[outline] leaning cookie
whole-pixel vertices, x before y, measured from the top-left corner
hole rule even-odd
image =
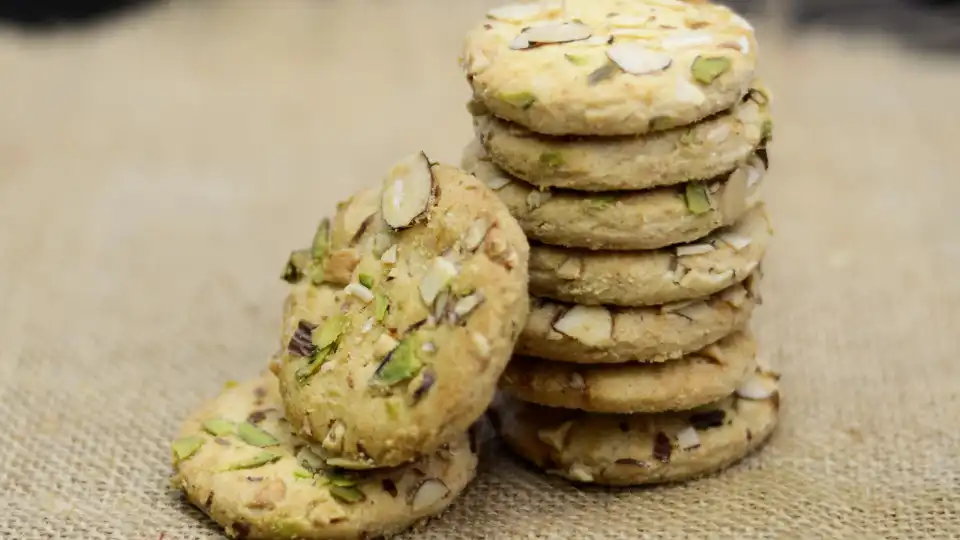
[[[759,373],[745,381],[733,396],[689,411],[646,414],[605,414],[546,407],[506,398],[498,399],[494,411],[503,439],[514,452],[552,474],[578,482],[625,486],[686,480],[718,471],[736,462],[764,443],[776,428],[780,401],[775,374]]]
[[[251,539],[341,539],[366,538],[397,533],[442,512],[474,477],[477,463],[468,435],[459,436],[437,452],[405,467],[360,473],[346,471],[324,464],[323,450],[291,434],[289,424],[283,416],[276,378],[268,373],[227,389],[191,416],[180,429],[179,438],[173,443],[174,485],[185,492],[189,500],[224,528],[229,537]]]
[[[713,179],[708,183],[692,182],[679,187],[670,187],[639,191],[588,193],[565,190],[543,190],[510,177],[490,161],[475,140],[464,151],[462,166],[497,191],[529,238],[551,245],[598,250],[646,250],[698,240],[718,228],[732,224],[759,201],[760,182],[766,171],[763,158],[756,155],[727,175]]]
[[[501,168],[529,183],[539,187],[572,189],[585,191],[639,190],[713,178],[727,173],[743,163],[759,148],[763,147],[765,138],[771,135],[772,125],[767,109],[769,98],[765,90],[756,86],[731,110],[711,116],[698,123],[642,136],[592,138],[552,137],[536,134],[516,124],[504,121],[471,106],[471,111],[480,114],[474,118],[475,131],[491,160]]]
[[[489,10],[487,20],[467,35],[461,64],[477,98],[495,115],[522,125],[535,132],[556,135],[636,135],[689,124],[733,106],[745,95],[753,82],[757,59],[757,45],[751,25],[726,7],[709,3],[692,3],[670,0],[567,0],[561,9],[560,3],[513,4]]]
[[[380,202],[361,236],[370,238],[352,246],[360,253],[350,282],[329,301],[319,301],[298,311],[296,322],[288,316],[284,334],[291,337],[272,367],[278,376],[287,414],[297,433],[317,441],[342,467],[358,469],[399,465],[429,453],[466,430],[486,409],[528,313],[527,274],[528,245],[522,232],[501,201],[477,179],[453,167],[431,163],[420,153],[394,166],[378,191]]]
[[[745,279],[759,265],[772,233],[763,203],[758,203],[731,227],[720,229],[693,244],[684,244],[652,251],[592,251],[556,247],[538,244],[531,247],[530,268],[530,292],[536,296],[585,305],[603,304],[633,307],[654,305],[693,299],[713,294]]]
[[[735,284],[707,298],[652,307],[624,308],[597,306],[568,305],[535,298],[528,321],[518,341],[516,353],[557,361],[585,364],[604,364],[630,362],[662,362],[675,359],[698,350],[746,326],[756,305],[760,304],[759,277],[757,271],[742,283]]]
[[[501,378],[500,387],[505,393],[523,401],[549,406],[603,413],[625,413],[656,412],[691,409],[720,399],[731,394],[754,369],[756,348],[753,338],[746,332],[737,332],[697,352],[672,361],[654,364],[633,363],[606,365],[581,365],[565,362],[556,362],[530,357],[514,357]]]

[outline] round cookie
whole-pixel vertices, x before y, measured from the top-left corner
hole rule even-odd
[[[368,226],[372,240],[354,245],[360,255],[348,285],[335,294],[333,310],[320,301],[298,321],[284,350],[272,366],[278,376],[288,418],[299,434],[319,441],[329,454],[341,458],[342,467],[359,469],[399,465],[431,451],[462,433],[486,409],[528,313],[527,275],[528,245],[520,228],[496,195],[472,176],[450,166],[432,164],[420,153],[395,165],[382,183],[378,205]]]
[[[291,434],[289,423],[282,416],[282,405],[275,377],[268,373],[226,389],[185,421],[173,446],[174,485],[184,491],[189,500],[224,528],[230,537],[252,539],[333,539],[366,538],[397,533],[442,512],[474,477],[478,459],[466,434],[453,439],[448,446],[405,467],[358,473],[341,470],[324,464],[322,450]]]
[[[677,184],[716,177],[729,172],[746,161],[758,148],[762,147],[772,128],[767,106],[769,98],[765,90],[754,86],[741,101],[729,111],[714,115],[690,126],[684,126],[639,137],[634,136],[597,138],[552,137],[536,134],[517,124],[501,120],[490,114],[480,114],[474,118],[475,131],[491,160],[503,169],[523,180],[539,187],[572,189],[586,191],[636,190]]]
[[[533,356],[556,361],[584,364],[605,364],[635,361],[648,362],[661,362],[678,358],[707,346],[745,326],[749,320],[754,309],[761,301],[759,291],[759,277],[756,272],[740,284],[735,284],[714,295],[702,299],[651,307],[617,308],[602,306],[572,306],[535,298],[530,315],[517,343],[516,354]]]
[[[732,224],[759,200],[760,181],[765,172],[762,158],[756,156],[724,177],[717,178],[712,183],[692,182],[680,187],[670,187],[639,191],[588,193],[557,189],[543,190],[509,177],[487,159],[476,140],[465,150],[462,166],[496,190],[529,238],[548,244],[575,248],[617,250],[649,250],[702,238],[717,228]]]
[[[687,244],[651,251],[592,251],[567,249],[540,244],[532,246],[529,269],[531,294],[561,301],[587,305],[647,306],[697,298],[712,294],[744,279],[759,265],[772,232],[762,202],[758,204],[731,227],[718,230],[694,244]]]
[[[580,365],[563,362],[554,362],[531,357],[514,357],[501,378],[500,387],[504,392],[520,400],[552,407],[558,407],[602,413],[631,413],[685,410],[718,400],[731,394],[755,367],[756,346],[752,336],[744,332],[737,332],[701,350],[673,361],[655,364],[630,363],[615,365]]]
[[[710,3],[693,3],[676,0],[566,0],[564,12],[560,3],[516,4],[490,9],[487,20],[467,35],[461,64],[476,96],[494,115],[520,124],[535,132],[554,135],[636,135],[689,124],[735,105],[752,85],[757,61],[757,46],[752,25],[726,7]]]
[[[639,485],[685,480],[708,474],[729,466],[760,446],[773,432],[777,423],[780,400],[774,375],[764,374],[749,380],[739,391],[753,399],[735,395],[690,411],[646,414],[605,414],[546,407],[507,398],[499,399],[494,409],[503,439],[513,451],[550,473],[573,481],[619,486]]]

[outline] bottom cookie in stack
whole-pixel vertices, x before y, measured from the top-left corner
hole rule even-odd
[[[736,462],[763,444],[773,432],[777,424],[780,399],[775,374],[755,368],[733,393],[716,400],[687,410],[623,414],[590,412],[582,410],[542,406],[502,394],[491,410],[502,437],[513,451],[549,473],[577,482],[622,486],[649,484],[687,480],[718,471]]]

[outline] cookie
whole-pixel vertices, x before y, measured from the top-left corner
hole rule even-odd
[[[756,305],[760,304],[759,277],[756,272],[742,283],[732,285],[720,292],[702,299],[651,307],[628,308],[570,305],[535,298],[530,315],[517,343],[516,354],[534,356],[550,360],[583,364],[604,364],[630,362],[661,362],[675,359],[700,349],[745,326],[749,320]]]
[[[568,0],[562,3],[516,4],[494,8],[487,13],[487,20],[467,34],[461,64],[476,96],[495,116],[518,123],[537,133],[556,135],[637,135],[689,124],[733,106],[746,94],[754,79],[757,60],[757,45],[751,25],[728,8],[710,3],[692,3],[675,0]]]
[[[475,131],[491,160],[500,167],[522,180],[542,188],[559,188],[589,191],[637,190],[707,179],[726,174],[745,162],[761,146],[772,129],[768,108],[769,98],[765,88],[754,86],[733,109],[709,117],[695,124],[639,136],[593,138],[589,137],[550,137],[534,133],[517,124],[501,120],[490,114],[480,114],[474,117]],[[471,111],[483,113],[474,106]]]
[[[653,251],[594,251],[567,249],[539,244],[532,246],[530,260],[530,292],[535,296],[587,305],[648,306],[692,299],[710,295],[743,280],[759,265],[772,232],[762,202],[758,204],[731,227],[718,230],[693,244],[685,244]]]
[[[719,227],[731,225],[759,200],[760,181],[765,171],[762,159],[757,155],[729,174],[715,179],[709,183],[695,182],[681,186],[638,191],[590,193],[558,189],[543,190],[510,177],[487,159],[477,141],[465,149],[462,167],[495,189],[529,238],[548,244],[575,248],[617,250],[647,250],[700,239]]]
[[[290,425],[282,415],[282,405],[275,377],[268,373],[226,389],[185,421],[173,446],[174,485],[185,492],[189,500],[224,528],[230,537],[250,539],[332,539],[365,538],[396,533],[443,511],[475,476],[477,460],[468,435],[462,434],[434,454],[401,468],[362,472],[349,472],[327,465],[319,447],[291,434]]]
[[[320,442],[329,454],[340,458],[342,467],[359,469],[399,465],[430,452],[462,433],[487,407],[528,313],[527,275],[528,243],[503,203],[476,178],[452,167],[430,163],[421,153],[397,163],[383,181],[377,206],[363,235],[364,240],[352,246],[360,253],[349,283],[334,295],[332,307],[321,301],[301,312],[295,326],[290,319],[285,334],[292,336],[272,366],[279,378],[287,414],[297,433]]]
[[[690,479],[717,471],[734,463],[761,445],[773,432],[777,423],[780,400],[775,375],[759,374],[748,379],[734,395],[689,411],[645,414],[603,414],[548,407],[526,403],[510,398],[498,399],[494,411],[503,439],[513,451],[550,473],[577,482],[622,486],[668,482]]]
[[[718,400],[731,394],[755,367],[755,342],[747,332],[737,332],[701,350],[673,361],[654,364],[633,363],[600,365],[579,365],[566,362],[556,362],[530,357],[514,357],[501,378],[500,387],[505,393],[521,400],[542,405],[605,413],[657,412],[689,409]]]

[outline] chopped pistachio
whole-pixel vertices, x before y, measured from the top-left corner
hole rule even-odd
[[[251,445],[259,447],[266,447],[278,445],[279,441],[274,436],[255,425],[248,422],[243,422],[237,425],[237,434],[243,441]]]
[[[172,449],[176,463],[187,459],[194,455],[203,445],[205,442],[205,438],[198,436],[190,436],[176,440],[172,445]]]
[[[589,74],[587,80],[589,86],[593,86],[618,74],[621,70],[614,62],[607,62]]]
[[[387,399],[384,403],[385,403],[386,412],[389,419],[394,421],[398,419],[399,414],[398,405],[395,401],[391,399]]]
[[[423,364],[416,354],[419,348],[414,338],[408,336],[402,340],[394,350],[390,352],[374,374],[374,381],[385,386],[391,386],[414,377],[420,370]]]
[[[705,187],[702,182],[689,182],[685,188],[685,195],[686,205],[689,211],[695,214],[702,214],[710,211],[711,207],[710,199]]]
[[[353,503],[358,503],[364,501],[366,498],[362,491],[355,487],[344,487],[332,485],[329,489],[331,495],[335,498],[344,503],[352,504]]]
[[[313,478],[313,474],[305,469],[300,468],[293,471],[293,475],[297,478],[302,479],[309,479]]]
[[[374,283],[374,279],[372,275],[366,274],[360,274],[358,279],[360,284],[369,289],[373,289]]]
[[[212,435],[219,436],[233,434],[236,428],[235,424],[231,421],[221,418],[216,418],[205,421],[203,424],[203,429]]]
[[[310,446],[304,446],[297,452],[296,457],[297,460],[304,469],[313,472],[317,472],[321,470],[325,467],[324,459],[310,448]]]
[[[325,272],[322,266],[317,265],[310,270],[309,277],[311,283],[318,286],[324,283],[325,277]]]
[[[235,387],[239,384],[237,381],[233,380],[229,380],[224,383],[224,389],[230,389]]]
[[[340,314],[329,317],[323,322],[318,331],[314,331],[312,338],[312,343],[319,349],[325,349],[337,342],[343,331],[347,321],[345,315]]]
[[[295,375],[298,382],[302,385],[306,383],[309,378],[316,374],[326,361],[332,351],[332,348],[328,347],[318,351],[313,357],[310,357],[305,365],[298,369]]]
[[[665,116],[658,116],[651,119],[649,126],[651,130],[657,131],[664,130],[674,127],[676,123],[672,118]]]
[[[539,159],[540,164],[549,168],[556,168],[562,166],[564,163],[563,155],[557,151],[545,151],[540,154]]]
[[[330,238],[330,219],[324,218],[320,223],[313,239],[311,250],[311,254],[314,260],[323,260],[326,256],[329,250]]]
[[[247,459],[239,461],[227,466],[224,470],[226,471],[241,470],[255,468],[271,463],[280,459],[280,455],[265,451],[257,454]]]
[[[498,95],[499,99],[511,105],[525,110],[530,108],[536,100],[536,96],[529,92],[514,92],[510,93],[502,93]]]
[[[773,124],[772,120],[768,119],[763,122],[762,127],[762,139],[765,143],[772,141],[772,136]]]
[[[378,322],[383,322],[386,316],[388,310],[389,304],[389,300],[385,294],[381,293],[377,293],[375,296],[375,317]]]
[[[730,58],[722,56],[710,57],[698,56],[691,65],[691,73],[695,81],[705,84],[709,84],[726,72],[730,70],[732,66],[732,62]]]
[[[330,471],[324,476],[326,476],[330,484],[334,486],[343,487],[351,487],[355,486],[357,482],[355,478],[338,473],[334,471]]]
[[[304,276],[309,265],[311,256],[309,250],[299,250],[291,252],[282,275],[282,279],[287,282],[293,284],[299,282]]]
[[[570,63],[577,66],[581,66],[586,65],[589,61],[589,57],[585,55],[579,55],[567,53],[563,55]]]

